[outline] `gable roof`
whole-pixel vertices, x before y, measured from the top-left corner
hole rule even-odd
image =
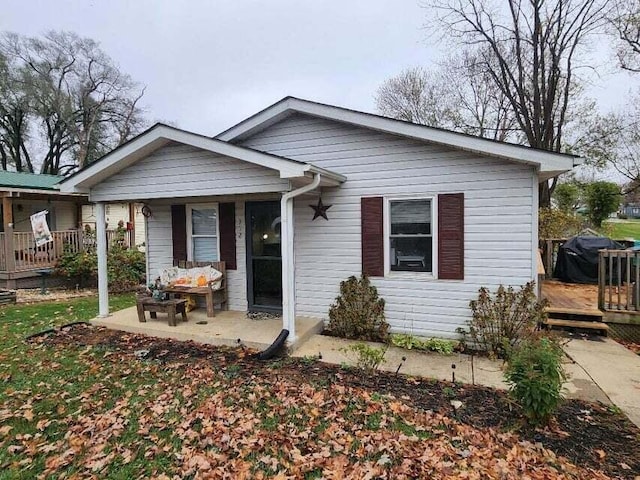
[[[62,176],[43,174],[39,174],[24,172],[0,171],[0,187],[7,187],[13,189],[33,189],[56,190],[58,189],[54,186],[65,178]]]
[[[293,113],[300,113],[350,124],[392,134],[491,156],[538,166],[542,177],[548,178],[569,170],[583,161],[577,156],[548,151],[510,143],[497,141],[471,135],[413,123],[349,109],[320,103],[288,96],[219,134],[214,138],[228,142],[239,141],[263,130]]]
[[[306,177],[314,173],[322,174],[323,184],[329,185],[341,183],[347,179],[343,176],[307,163],[257,151],[159,123],[144,132],[118,147],[95,162],[88,165],[60,182],[59,187],[62,192],[85,192],[90,188],[160,148],[172,142],[176,142],[272,169],[278,171],[282,179]]]

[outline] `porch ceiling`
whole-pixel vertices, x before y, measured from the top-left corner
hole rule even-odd
[[[345,181],[346,177],[331,171],[306,163],[287,158],[265,153],[248,148],[235,145],[162,124],[157,124],[114,150],[97,161],[82,169],[67,178],[59,184],[60,191],[64,193],[88,193],[89,189],[169,143],[174,142],[190,146],[278,171],[281,178],[294,180],[298,182],[306,183],[316,174],[321,174],[325,186],[337,185]]]

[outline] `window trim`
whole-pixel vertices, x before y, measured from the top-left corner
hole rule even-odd
[[[437,262],[438,256],[438,214],[437,195],[432,194],[414,195],[399,195],[384,197],[383,208],[383,233],[384,255],[384,276],[391,276],[416,277],[422,279],[437,278],[438,266]],[[390,203],[394,201],[405,201],[408,200],[428,200],[431,202],[432,256],[432,272],[405,271],[391,270],[390,255],[391,224],[390,207]]]
[[[187,261],[193,261],[193,242],[192,209],[214,209],[216,213],[216,246],[218,261],[220,261],[220,240],[219,211],[218,202],[214,202],[210,203],[203,203],[187,204],[185,205],[186,215],[186,225],[187,247]],[[211,237],[209,236],[197,236],[195,237]]]

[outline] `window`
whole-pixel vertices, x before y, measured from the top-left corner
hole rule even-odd
[[[213,204],[208,205],[187,205],[187,228],[188,238],[189,260],[198,262],[215,261],[219,261],[218,230],[217,205]]]
[[[432,201],[428,199],[412,199],[410,200],[393,200],[389,202],[389,215],[390,227],[389,231],[390,267],[392,271],[433,272],[432,261],[433,244],[432,219]]]

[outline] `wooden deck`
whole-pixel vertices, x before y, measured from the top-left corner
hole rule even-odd
[[[544,323],[549,328],[566,328],[598,331],[606,336],[609,329],[608,325],[603,322],[605,313],[598,309],[598,285],[572,284],[551,280],[542,282],[542,296],[549,301],[549,305],[546,309],[548,316]]]
[[[598,308],[598,285],[574,284],[566,283],[555,280],[545,280],[542,284],[542,297],[547,299],[550,304],[549,310],[567,313],[602,316],[602,312]]]

